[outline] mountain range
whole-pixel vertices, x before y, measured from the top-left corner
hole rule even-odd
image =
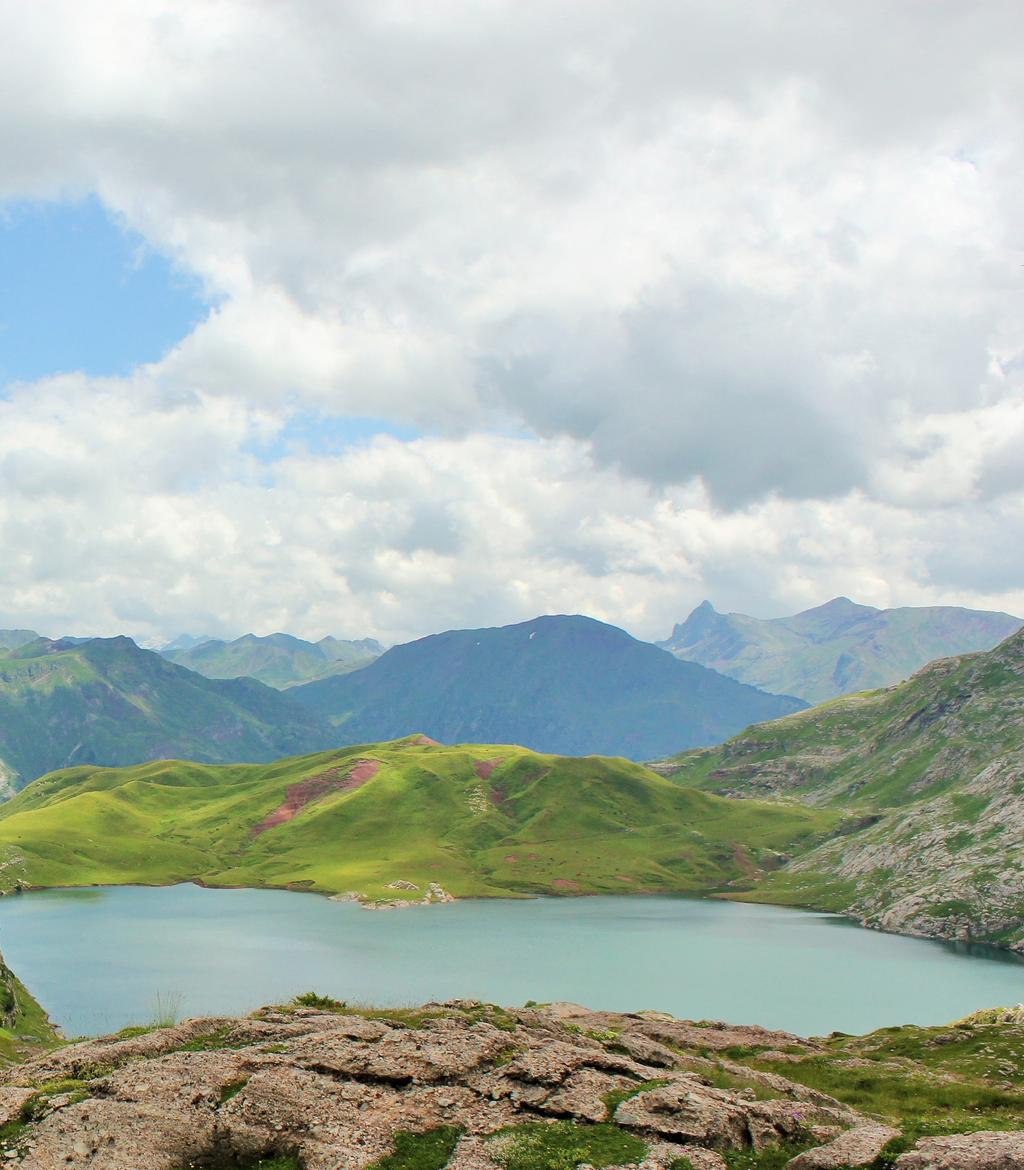
[[[371,662],[384,651],[379,642],[371,638],[349,641],[328,636],[314,643],[283,633],[276,633],[268,636],[245,635],[229,642],[212,639],[197,641],[194,645],[165,647],[161,652],[165,658],[209,678],[251,677],[278,689],[284,689],[295,684],[357,669]]]
[[[454,631],[391,649],[362,670],[279,692],[251,679],[209,680],[120,638],[71,643],[41,639],[0,656],[0,758],[12,785],[58,767],[0,809],[4,880],[43,885],[198,878],[223,884],[286,885],[393,898],[395,882],[471,895],[533,891],[694,890],[837,911],[887,930],[1024,948],[1024,629],[988,651],[936,660],[904,682],[793,712],[799,701],[761,693],[585,617],[550,617],[494,630]],[[745,731],[648,766],[583,753],[646,754],[654,743],[724,736],[724,710]],[[564,754],[508,745],[513,740],[569,741]],[[410,731],[418,726],[463,746],[445,747]],[[390,723],[407,736],[379,744]],[[143,763],[168,755],[196,761]],[[778,707],[793,713],[765,722]]]
[[[81,641],[38,639],[0,656],[0,780],[7,789],[16,788],[49,771],[77,763],[129,764],[157,758],[173,757],[207,761],[262,761],[322,748],[331,742],[331,731],[316,716],[277,691],[251,679],[210,680],[167,661],[124,637]]]
[[[647,760],[684,747],[715,743],[749,724],[799,710],[803,701],[762,692],[694,663],[685,662],[612,626],[587,617],[558,615],[498,628],[450,631],[391,648],[370,665],[358,671],[293,688],[288,694],[335,727],[340,741],[347,744],[398,738],[414,728],[446,743],[477,742],[521,744],[539,751],[565,755],[599,754]]]
[[[1001,612],[979,611],[948,606],[877,609],[841,597],[793,616],[763,620],[740,614],[721,614],[706,600],[659,645],[682,659],[698,663],[769,692],[793,695],[815,704],[843,694],[895,684],[936,658],[990,649],[1024,625],[1023,620]]]
[[[1024,950],[1024,631],[1017,632],[991,651],[938,660],[896,687],[841,698],[779,721],[751,728],[715,748],[682,754],[658,768],[677,783],[726,796],[783,801],[844,814],[840,832],[799,855],[750,895],[761,900],[796,904],[851,913],[865,923],[906,933],[994,942]]]

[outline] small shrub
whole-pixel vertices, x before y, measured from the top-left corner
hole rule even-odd
[[[347,1003],[328,996],[320,995],[312,990],[294,997],[293,1003],[298,1006],[314,1008],[329,1011],[337,1011],[345,1008]]]

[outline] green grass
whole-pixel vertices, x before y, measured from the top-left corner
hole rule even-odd
[[[752,1068],[768,1071],[830,1095],[869,1116],[911,1133],[951,1133],[1024,1128],[1024,1023],[982,1022],[973,1019],[956,1024],[930,1028],[907,1026],[883,1029],[865,1036],[834,1035],[823,1042],[827,1051],[807,1054],[796,1060],[776,1061],[757,1051],[733,1050],[727,1055]]]
[[[244,1077],[223,1086],[220,1091],[219,1100],[221,1105],[225,1104],[238,1094],[248,1084],[249,1078]]]
[[[394,1136],[395,1149],[391,1154],[375,1162],[367,1170],[442,1170],[449,1160],[462,1134],[462,1129],[452,1126],[443,1126],[421,1132],[398,1131]]]
[[[737,1150],[725,1151],[722,1155],[729,1170],[783,1170],[791,1159],[808,1148],[822,1143],[812,1141],[801,1143],[787,1143],[767,1146],[759,1150]]]
[[[0,958],[0,997],[3,1003],[3,1024],[0,1028],[0,1064],[17,1062],[32,1054],[57,1046],[60,1042],[58,1035],[42,1007]]]
[[[607,1109],[606,1120],[611,1121],[618,1106],[624,1102],[631,1099],[644,1092],[661,1087],[668,1083],[665,1079],[653,1079],[625,1088],[612,1091],[604,1095],[603,1100]]]
[[[282,760],[270,765],[208,765],[165,761],[128,768],[78,768],[42,777],[0,810],[0,859],[15,854],[25,862],[2,875],[31,885],[162,884],[192,879],[220,886],[289,887],[328,893],[354,890],[371,899],[419,898],[432,881],[458,896],[509,896],[538,893],[706,892],[749,882],[780,851],[797,849],[827,832],[839,814],[795,807],[727,800],[682,788],[627,760],[546,756],[519,748],[488,745],[434,746],[403,740]],[[362,760],[379,763],[376,776],[352,791],[324,791],[291,820],[254,836],[253,829],[282,804],[293,785],[323,777],[342,779]],[[390,888],[399,879],[417,884],[416,892]],[[480,765],[499,763],[485,782],[479,775]]]
[[[581,1163],[591,1164],[597,1170],[614,1165],[629,1165],[641,1162],[646,1154],[646,1145],[640,1138],[610,1123],[584,1125],[566,1121],[528,1123],[509,1127],[499,1132],[492,1140],[490,1151],[494,1159],[509,1170],[572,1170]]]

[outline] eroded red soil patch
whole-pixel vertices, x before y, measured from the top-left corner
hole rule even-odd
[[[294,818],[299,811],[314,801],[332,792],[350,791],[360,787],[375,776],[381,767],[380,761],[367,759],[358,761],[350,767],[336,766],[288,787],[284,801],[251,830],[251,836],[255,837]]]
[[[422,734],[419,734],[410,740],[411,743],[422,746],[442,746],[439,741]]]
[[[750,878],[760,876],[760,871],[754,862],[741,846],[735,844],[732,851],[733,858],[741,872],[744,876]]]
[[[556,878],[552,880],[552,884],[555,888],[575,891],[579,891],[580,887],[578,883],[572,880],[563,878]]]
[[[519,859],[517,855],[512,854],[504,856],[504,860],[509,863],[518,863]]]
[[[478,760],[474,761],[474,768],[478,777],[484,780],[488,780],[495,770],[504,762],[502,758],[497,758],[490,760]]]

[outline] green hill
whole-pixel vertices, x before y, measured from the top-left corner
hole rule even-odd
[[[278,689],[353,670],[369,664],[382,653],[382,647],[373,639],[347,641],[328,636],[314,643],[281,632],[263,637],[247,634],[232,641],[206,640],[197,645],[180,648],[165,648],[161,653],[170,660],[207,677],[221,679],[250,677]]]
[[[695,664],[681,661],[615,627],[581,616],[545,616],[521,624],[489,629],[451,631],[392,648],[370,665],[350,674],[296,687],[290,694],[336,726],[341,743],[391,739],[417,728],[444,742],[494,742],[522,744],[536,750],[568,755],[601,754],[644,760],[686,747],[718,742],[749,724],[801,708],[801,700],[766,694]]]
[[[598,892],[707,891],[776,864],[779,855],[828,830],[837,817],[820,811],[727,800],[680,788],[626,760],[554,757],[506,746],[441,747],[415,737],[392,743],[366,745],[263,765],[208,765],[164,761],[123,769],[73,768],[40,779],[0,809],[0,887],[172,882],[193,879],[216,885],[296,887],[327,892],[357,891],[372,898],[420,898],[433,882],[455,895]],[[391,888],[394,882],[414,883],[418,890]]]
[[[841,597],[795,616],[762,620],[740,614],[720,614],[705,600],[660,646],[685,660],[694,661],[768,692],[795,695],[812,703],[901,681],[932,660],[953,655],[990,649],[1024,625],[1020,619],[1003,613],[970,610],[957,607],[913,607],[879,610]]]
[[[771,876],[756,897],[847,911],[886,929],[944,937],[993,941],[1024,950],[1024,630],[988,652],[936,661],[899,686],[835,700],[776,722],[754,727],[715,749],[686,753],[658,767],[677,783],[718,794],[758,798],[781,798],[847,814],[843,832],[796,859],[784,872]]]
[[[22,629],[1,629],[0,634],[0,651],[16,649],[28,643],[39,639],[40,635],[34,631]]]
[[[231,760],[267,761],[291,753],[319,749],[331,743],[334,735],[317,717],[276,691],[250,679],[211,681],[136,646],[130,639],[121,637],[83,641],[39,639],[0,657],[0,778],[10,790],[57,768],[80,763],[119,765],[177,756],[212,762]]]

